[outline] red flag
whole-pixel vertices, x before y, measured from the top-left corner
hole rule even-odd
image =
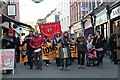
[[[39,23],[39,27],[41,34],[42,37],[47,36],[49,38],[53,38],[54,36],[54,34],[58,33],[56,32],[60,32],[60,34],[62,34],[60,22],[51,22],[53,23],[40,24]]]

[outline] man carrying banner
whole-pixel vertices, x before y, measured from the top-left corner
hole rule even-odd
[[[38,69],[42,70],[42,47],[41,47],[43,43],[43,41],[41,37],[39,37],[37,32],[36,31],[34,38],[30,40],[29,46],[30,45],[34,50],[33,57],[34,55],[34,62],[37,70]],[[31,63],[31,67],[33,68],[33,60]]]
[[[74,34],[70,34],[72,35],[70,36],[72,44],[70,44],[71,55],[70,58],[70,63],[71,65],[73,61],[74,63],[74,61],[77,57],[77,52],[76,39]]]
[[[28,34],[25,38],[24,44],[27,43],[27,50],[28,60],[28,64],[29,66],[32,59],[33,49],[29,44],[30,40],[34,37],[33,32],[31,29],[29,32],[29,36]],[[31,69],[32,69],[31,65],[30,68]]]
[[[53,49],[55,49],[55,46],[57,46],[59,42],[60,43],[61,37],[60,37],[60,32],[57,32],[57,34],[55,34],[53,39]],[[57,64],[57,66],[60,66],[60,60],[59,57],[56,55],[56,64]],[[56,53],[57,54],[57,53]]]
[[[51,43],[51,42],[46,35],[45,37],[44,35],[44,44],[46,44]],[[43,60],[46,62],[46,66],[49,66],[50,62],[49,60]]]
[[[64,61],[65,63],[65,67],[68,71],[69,70],[68,66],[69,66],[70,52],[69,45],[71,42],[70,37],[67,31],[63,33],[65,34],[62,36],[61,43],[62,44],[59,52],[60,62],[60,70],[63,70],[64,66]]]

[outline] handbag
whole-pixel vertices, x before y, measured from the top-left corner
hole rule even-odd
[[[68,53],[67,48],[63,48],[63,56],[64,58],[68,58]]]

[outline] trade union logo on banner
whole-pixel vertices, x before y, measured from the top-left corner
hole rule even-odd
[[[47,36],[49,38],[53,38],[56,33],[59,32],[61,33],[59,34],[62,34],[60,22],[53,22],[53,23],[39,24],[39,27],[41,34],[42,37]]]

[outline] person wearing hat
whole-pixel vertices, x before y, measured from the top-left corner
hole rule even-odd
[[[17,45],[17,40],[15,36],[12,34],[14,33],[12,29],[10,29],[12,28],[8,29],[8,34],[5,38],[4,36],[2,40],[3,45],[4,43],[3,48],[8,49],[15,49],[16,43]]]
[[[42,47],[41,47],[43,43],[43,41],[41,37],[40,38],[38,32],[35,32],[35,34],[33,38],[31,39],[29,44],[34,50],[33,54],[34,58],[34,62],[36,67],[36,69],[38,69],[42,70]],[[32,60],[30,64],[32,70],[33,67],[33,62]]]
[[[17,42],[18,44],[16,37],[12,34],[14,34],[13,30],[11,29],[12,28],[8,29],[8,35],[5,36],[7,37],[3,37],[2,42],[2,49],[16,49]],[[11,70],[7,70],[7,73],[11,73]],[[16,67],[15,64],[14,66]]]

